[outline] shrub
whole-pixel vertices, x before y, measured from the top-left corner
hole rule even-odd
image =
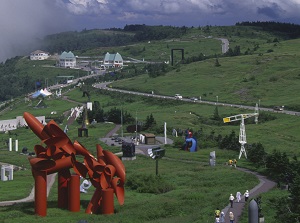
[[[151,193],[158,194],[165,193],[174,189],[174,186],[167,182],[161,177],[159,176],[149,175],[135,174],[128,178],[126,185],[128,187],[132,190],[136,190],[137,192],[144,193]]]

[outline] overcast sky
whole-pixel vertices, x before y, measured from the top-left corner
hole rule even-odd
[[[124,27],[127,24],[166,25],[182,26],[227,25],[233,25],[237,22],[246,21],[280,21],[285,22],[300,23],[300,0],[60,0],[63,8],[64,6],[66,11],[74,16],[79,27],[94,28]]]
[[[0,44],[0,61],[14,56],[30,47],[32,43],[34,43],[33,39],[47,34],[65,31],[99,28],[122,28],[127,24],[166,25],[195,27],[209,25],[233,25],[237,22],[248,21],[273,21],[288,22],[300,24],[300,0],[1,0],[0,15],[0,25],[1,29]]]

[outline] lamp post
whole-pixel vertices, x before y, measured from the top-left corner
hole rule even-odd
[[[136,143],[137,141],[137,110],[136,113],[136,132],[135,130],[136,134]]]
[[[218,104],[218,96],[216,96],[217,102]]]
[[[45,78],[45,87],[48,88],[48,78]]]
[[[122,105],[121,112],[121,136],[123,139],[123,107]]]

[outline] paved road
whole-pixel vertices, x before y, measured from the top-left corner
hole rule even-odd
[[[249,173],[254,175],[259,179],[260,183],[256,186],[250,190],[249,189],[250,194],[248,202],[250,202],[252,197],[253,198],[257,196],[262,193],[264,193],[270,190],[276,186],[276,183],[257,173],[243,168],[237,168],[238,170]],[[245,207],[245,203],[244,196],[241,196],[242,200],[240,202],[234,201],[233,208],[231,208],[229,203],[222,211],[225,213],[225,223],[229,223],[229,212],[232,211],[235,217],[235,223],[238,223],[243,210]],[[236,192],[232,192],[232,193],[235,197]],[[244,194],[245,191],[239,191],[243,194]],[[228,199],[230,195],[228,193]],[[245,190],[247,189],[249,188],[245,188]]]
[[[221,45],[222,49],[222,53],[225,54],[229,49],[229,43],[228,39],[222,38],[214,38],[221,41],[223,43]]]
[[[30,202],[34,200],[35,188],[36,187],[33,187],[29,195],[26,197],[22,199],[9,201],[4,201],[0,202],[0,206],[8,206],[13,205],[19,203]],[[47,197],[48,197],[53,184],[55,181],[55,179],[56,173],[48,175],[47,176]]]
[[[106,82],[102,83],[97,83],[93,85],[93,87],[110,91],[122,92],[122,93],[138,95],[147,97],[151,97],[167,99],[172,100],[179,100],[188,102],[193,103],[205,104],[223,106],[246,109],[252,110],[254,111],[255,110],[255,106],[250,106],[234,104],[225,103],[209,101],[201,100],[193,100],[186,98],[180,99],[176,99],[175,97],[160,95],[149,93],[145,93],[130,91],[108,87],[112,82]],[[300,116],[300,112],[291,111],[287,110],[279,111],[275,111],[274,109],[270,108],[259,107],[260,112],[261,111],[266,111],[276,113],[280,113],[289,115]]]

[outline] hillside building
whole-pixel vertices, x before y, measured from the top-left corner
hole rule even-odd
[[[37,50],[33,52],[30,54],[30,60],[43,60],[48,59],[50,55],[48,54],[50,53],[39,50]]]
[[[62,67],[68,68],[72,68],[76,67],[76,58],[74,54],[70,51],[68,52],[64,51],[59,57],[59,66]]]
[[[113,54],[111,54],[107,52],[105,55],[103,62],[103,65],[107,68],[122,67],[123,65],[123,61],[122,57],[119,53]]]

